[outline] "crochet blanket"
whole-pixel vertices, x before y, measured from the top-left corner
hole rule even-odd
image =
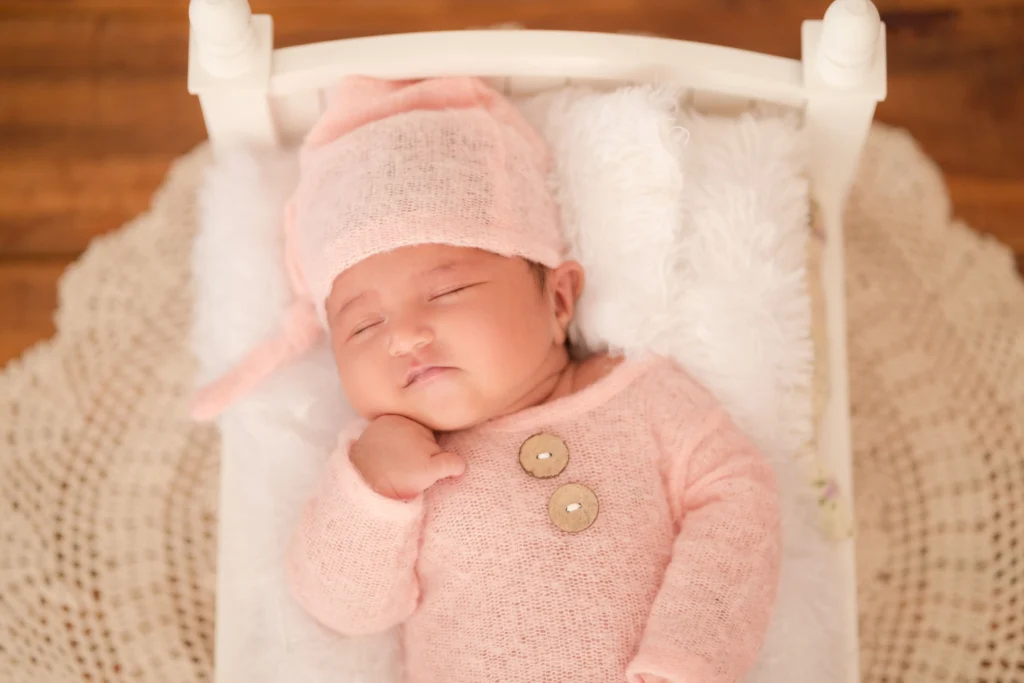
[[[211,678],[218,444],[214,428],[193,425],[183,411],[195,371],[187,345],[191,306],[188,265],[195,224],[194,190],[210,152],[203,146],[176,162],[151,211],[96,242],[62,279],[56,335],[7,367],[0,378],[0,578],[0,681],[206,681]],[[846,231],[863,680],[979,680],[1020,671],[1024,574],[1018,539],[1024,524],[1024,483],[1020,475],[1024,438],[1024,292],[1007,249],[953,221],[940,174],[906,133],[875,125],[847,211]]]

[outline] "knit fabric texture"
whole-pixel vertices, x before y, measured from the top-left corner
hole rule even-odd
[[[483,249],[506,256],[519,256],[553,267],[562,263],[564,248],[556,206],[548,187],[550,160],[545,143],[507,98],[479,79],[468,77],[439,78],[409,83],[350,77],[339,86],[329,108],[307,137],[300,154],[300,182],[289,204],[289,257],[315,305],[321,308],[338,274],[370,256],[405,246],[434,243]]]
[[[442,481],[411,502],[383,498],[368,487],[349,460],[348,450],[361,425],[345,432],[304,515],[288,556],[290,581],[301,604],[324,625],[343,634],[367,634],[402,624],[407,682],[558,681],[562,683],[693,681],[708,683],[739,681],[757,657],[776,593],[781,538],[775,485],[770,465],[728,419],[711,395],[670,361],[653,357],[623,363],[596,383],[575,394],[467,430],[440,436],[440,446],[467,458],[468,472],[457,480]],[[596,494],[600,510],[590,527],[576,533],[565,532],[549,518],[549,498],[568,483],[581,484]],[[553,434],[569,448],[569,463],[556,477],[536,478],[519,461],[520,445],[537,433]]]

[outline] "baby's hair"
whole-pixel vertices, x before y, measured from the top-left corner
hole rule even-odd
[[[527,262],[531,271],[535,277],[542,292],[546,286],[548,268],[542,264],[537,262],[528,260]]]

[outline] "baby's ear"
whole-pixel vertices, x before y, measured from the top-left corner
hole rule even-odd
[[[583,267],[577,261],[567,261],[548,272],[547,283],[552,300],[555,318],[558,328],[560,343],[564,343],[569,325],[575,313],[576,305],[583,291],[585,280]]]

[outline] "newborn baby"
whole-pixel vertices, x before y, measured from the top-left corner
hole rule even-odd
[[[707,392],[670,361],[653,355],[632,361],[601,354],[577,361],[569,351],[568,330],[585,280],[580,264],[567,259],[556,208],[546,183],[550,165],[544,144],[509,102],[476,78],[448,78],[402,83],[350,77],[303,145],[299,184],[288,206],[285,246],[295,299],[280,335],[252,353],[241,366],[200,394],[195,414],[207,418],[289,358],[305,351],[327,332],[344,392],[361,420],[344,428],[288,552],[288,574],[297,599],[317,621],[342,634],[369,634],[401,626],[406,680],[412,682],[710,683],[740,680],[756,660],[775,596],[780,552],[779,512],[771,469]]]

